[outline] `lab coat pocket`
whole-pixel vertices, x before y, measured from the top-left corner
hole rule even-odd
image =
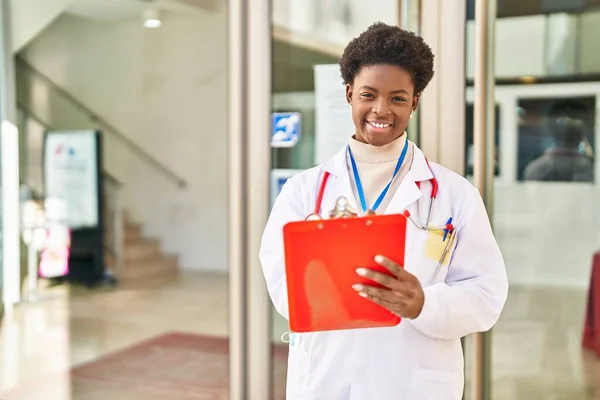
[[[421,233],[421,256],[417,259],[419,260],[414,267],[413,274],[417,276],[422,286],[425,287],[444,281],[448,271],[449,262],[455,248],[456,243],[456,239],[454,235],[448,235],[445,241],[443,237],[443,231],[430,231]]]
[[[454,233],[446,233],[443,231],[437,230],[427,231],[427,237],[424,250],[425,250],[425,256],[429,259],[445,267],[448,266],[451,257],[454,249],[454,245],[455,237]]]
[[[463,392],[463,383],[461,374],[451,371],[429,369],[427,368],[417,368],[413,373],[411,393],[410,400],[461,400]]]
[[[307,351],[301,348],[297,344],[289,346],[288,365],[287,376],[286,399],[291,400],[307,400],[308,386],[308,381],[310,366],[310,353]]]

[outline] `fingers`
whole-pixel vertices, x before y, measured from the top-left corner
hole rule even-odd
[[[364,292],[359,292],[360,295],[365,298],[391,311],[391,312],[395,312],[395,310],[399,308],[397,303],[391,302],[380,297],[375,296],[368,294]]]
[[[364,268],[358,268],[356,271],[358,275],[368,279],[384,287],[373,286],[366,284],[356,284],[351,286],[357,291],[359,295],[381,306],[402,317],[415,318],[419,314],[423,304],[423,295],[421,286],[417,278],[413,275],[406,271],[399,265],[386,257],[380,256],[376,256],[375,261],[389,271],[393,276],[387,274]]]
[[[369,279],[382,285],[390,289],[396,289],[398,282],[399,282],[397,278],[393,276],[368,269],[363,268],[359,268],[355,271],[358,275]]]
[[[393,276],[380,272],[365,268],[357,268],[356,273],[360,276],[368,279],[383,286],[384,288],[377,288],[373,286],[360,284],[353,286],[358,292],[365,291],[368,295],[382,298],[385,293],[386,297],[390,291],[396,296],[404,297],[409,299],[413,297],[416,292],[415,287],[417,280],[413,275],[407,272],[396,263],[385,257],[377,256],[375,260],[393,274]],[[383,298],[388,301],[395,301],[398,299]]]
[[[372,302],[377,304],[402,317],[406,315],[407,310],[409,310],[410,306],[413,301],[413,297],[402,295],[404,294],[381,288],[377,288],[366,285],[357,284],[353,286],[360,296],[369,300]]]
[[[400,265],[385,257],[379,255],[375,257],[375,261],[389,271],[394,276],[364,268],[358,268],[356,271],[358,275],[365,277],[391,289],[396,289],[398,281],[406,281],[411,282],[415,280],[415,277],[411,274],[407,272]]]
[[[368,285],[362,284],[356,284],[352,286],[362,297],[372,298],[378,298],[389,302],[396,303],[405,296],[398,292],[384,288],[380,288]]]
[[[356,284],[351,287],[358,292],[358,294],[364,297],[371,298],[369,297],[378,298],[393,303],[408,301],[415,297],[416,291],[411,287],[401,283],[393,289],[375,287],[370,285],[360,284]]]
[[[407,274],[405,270],[399,265],[386,257],[379,255],[375,256],[375,261],[379,264],[384,267],[389,271],[395,276],[399,278],[401,278]]]

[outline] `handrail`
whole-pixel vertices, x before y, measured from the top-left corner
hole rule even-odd
[[[117,187],[119,187],[119,188],[123,186],[123,182],[119,180],[115,177],[109,173],[105,171],[103,171],[102,174],[104,179],[113,184]]]
[[[88,116],[92,121],[97,122],[103,126],[135,153],[170,179],[174,181],[181,188],[187,187],[187,182],[166,166],[159,161],[104,119],[95,113],[88,107],[64,89],[54,82],[48,77],[39,71],[18,55],[15,58],[16,63],[44,81]],[[22,108],[28,109],[27,106]]]
[[[22,103],[21,101],[17,100],[17,106],[22,109],[30,116],[46,129],[53,129],[52,126],[30,110],[27,106]],[[124,183],[106,171],[102,171],[103,178],[112,183],[118,187],[122,187]]]

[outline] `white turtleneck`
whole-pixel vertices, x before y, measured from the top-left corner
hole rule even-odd
[[[349,144],[351,151],[356,163],[368,208],[371,209],[379,196],[392,177],[397,163],[407,139],[406,133],[392,142],[383,146],[373,146],[359,141],[352,137]],[[400,183],[410,168],[412,162],[413,152],[413,144],[409,141],[407,153],[400,169],[386,195],[376,211],[377,215],[383,213],[397,189]],[[358,209],[359,214],[363,214],[360,204],[360,200],[357,190],[351,163],[348,156],[348,169],[351,179],[352,187]]]

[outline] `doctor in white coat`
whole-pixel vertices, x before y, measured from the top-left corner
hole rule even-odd
[[[419,148],[406,138],[405,127],[419,103],[420,95],[433,76],[433,53],[421,38],[399,28],[377,23],[351,42],[345,50],[340,63],[341,74],[346,84],[346,93],[356,131],[349,133],[349,143],[327,162],[297,175],[287,181],[275,203],[263,236],[260,258],[271,299],[280,314],[288,319],[288,306],[282,229],[287,222],[305,220],[315,210],[322,210],[324,219],[340,196],[346,197],[360,215],[370,212],[390,214],[405,213],[409,218],[404,265],[400,266],[381,255],[374,260],[388,269],[394,277],[357,267],[357,273],[384,286],[354,285],[355,292],[402,317],[402,322],[394,327],[315,332],[291,335],[288,367],[287,400],[459,400],[464,391],[463,356],[460,339],[469,334],[489,330],[497,321],[507,298],[508,284],[503,258],[492,232],[487,213],[479,193],[465,178],[428,160]],[[322,204],[317,204],[318,192],[323,188]]]

